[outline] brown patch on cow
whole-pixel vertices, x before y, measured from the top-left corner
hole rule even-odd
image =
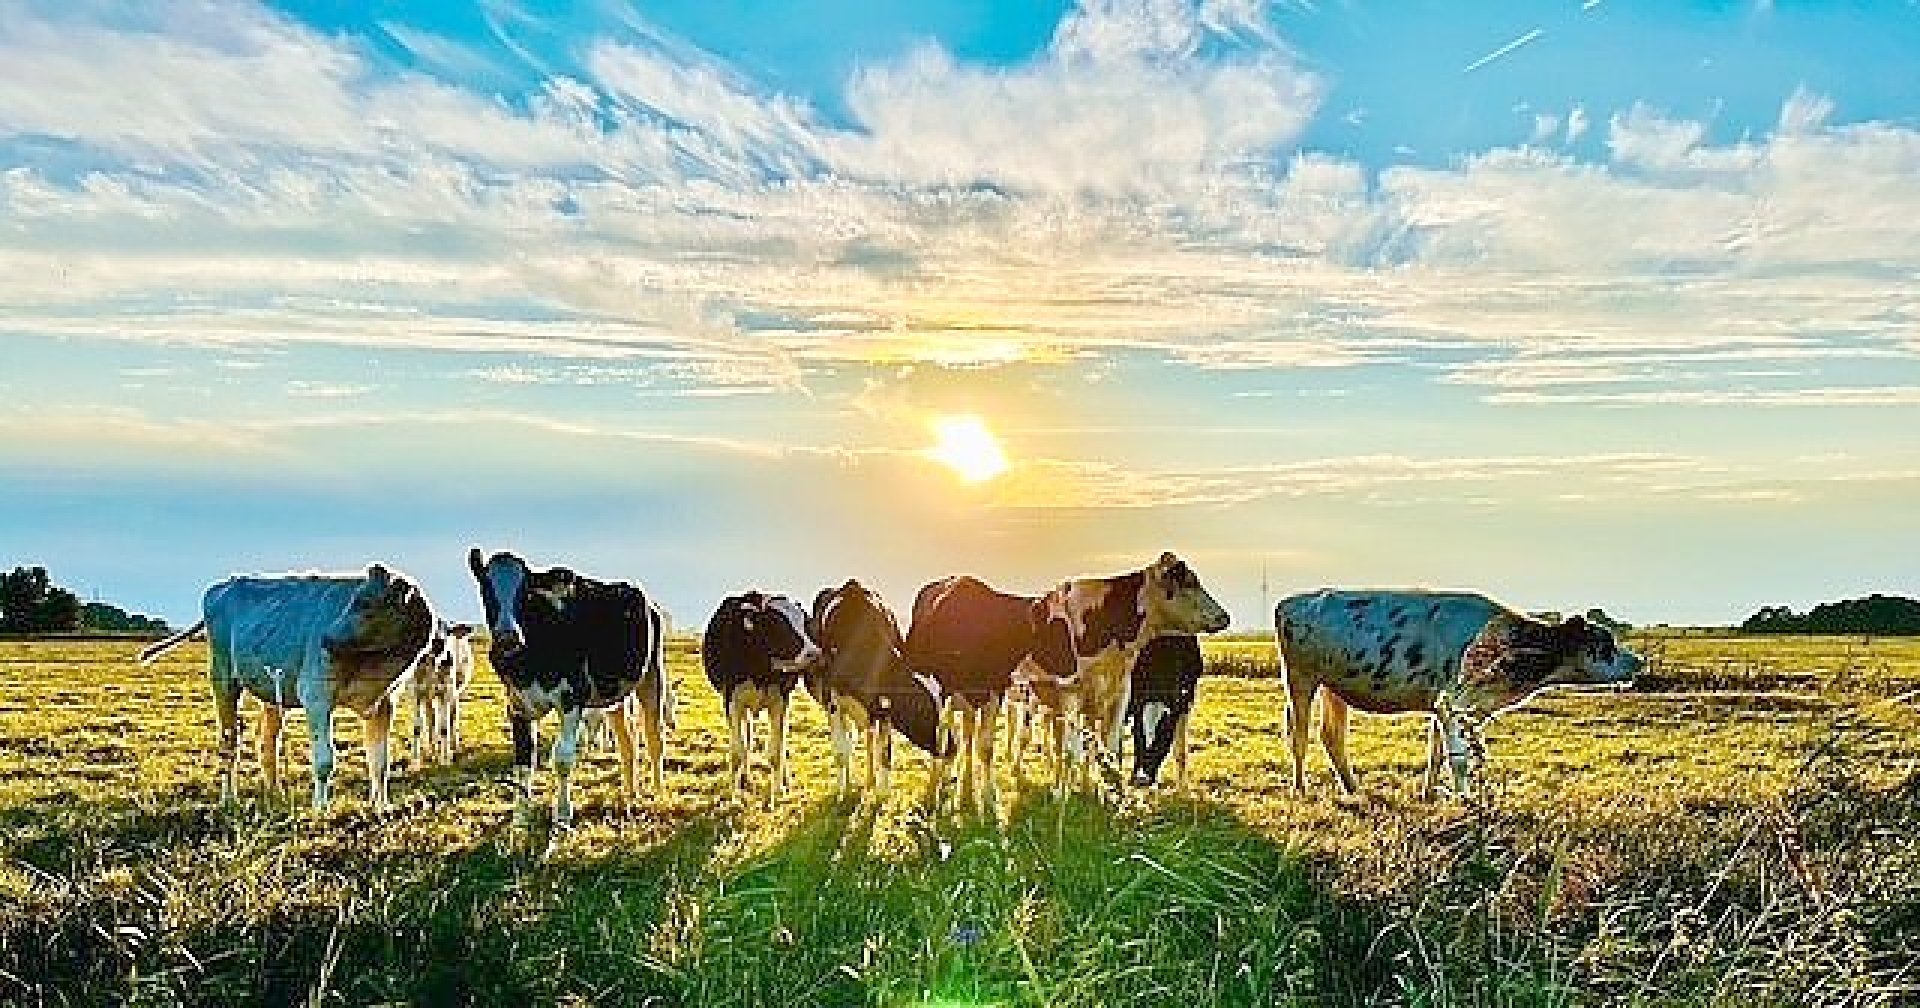
[[[1137,639],[1145,618],[1145,608],[1141,603],[1140,595],[1146,579],[1145,571],[1103,579],[1105,591],[1098,605],[1090,607],[1084,615],[1085,622],[1075,648],[1081,657],[1091,657],[1111,646],[1123,646]]]

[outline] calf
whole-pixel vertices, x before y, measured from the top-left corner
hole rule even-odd
[[[809,635],[806,616],[791,598],[754,591],[724,599],[707,624],[700,653],[707,677],[721,697],[728,719],[734,787],[744,791],[748,785],[748,751],[751,744],[752,715],[765,710],[769,718],[769,780],[765,798],[766,807],[772,809],[777,793],[788,785],[786,758],[787,715],[790,696],[805,670],[819,660],[821,652]]]
[[[942,694],[941,726],[954,732],[960,760],[960,803],[984,810],[997,807],[997,791],[993,774],[994,739],[1000,708],[1012,684],[1014,668],[1033,650],[1035,635],[1032,611],[1037,599],[998,592],[973,576],[952,576],[924,586],[917,595],[904,650],[909,667],[938,681]],[[976,788],[976,774],[984,781]]]
[[[1188,722],[1205,664],[1198,640],[1193,634],[1158,637],[1148,643],[1133,666],[1128,716],[1133,728],[1134,758],[1133,784],[1138,787],[1152,786],[1170,750],[1175,756],[1178,786],[1182,791],[1187,787],[1189,759]]]
[[[138,659],[145,664],[203,631],[209,643],[209,673],[220,737],[223,804],[232,802],[236,792],[240,695],[247,692],[263,703],[258,747],[268,791],[278,793],[279,736],[286,707],[304,708],[312,747],[312,808],[327,808],[336,756],[332,736],[333,714],[341,706],[355,711],[365,722],[364,742],[369,766],[371,805],[384,809],[388,799],[389,741],[395,688],[437,644],[436,617],[428,600],[412,580],[375,563],[363,575],[291,575],[230,578],[212,585],[203,596],[203,618],[191,627],[143,650]]]
[[[836,795],[844,796],[849,791],[855,730],[864,732],[867,742],[867,788],[883,795],[889,789],[892,764],[892,735],[897,731],[935,760],[924,801],[930,808],[938,806],[939,794],[953,752],[952,742],[940,731],[941,691],[937,680],[915,673],[907,663],[897,622],[885,603],[856,580],[849,579],[841,588],[824,591],[816,598],[817,640],[824,654],[817,673],[806,679],[808,689],[828,712],[836,772]]]
[[[1133,668],[1143,647],[1157,636],[1220,632],[1229,625],[1229,615],[1211,596],[1187,564],[1171,553],[1165,553],[1141,571],[1106,577],[1079,578],[1064,582],[1035,603],[1036,640],[1033,653],[1017,667],[1014,678],[1024,686],[1030,707],[1044,708],[1053,739],[1057,788],[1063,789],[1089,767],[1082,732],[1108,753],[1118,752],[1131,694]],[[1016,753],[1024,752],[1024,738],[1015,738]],[[1025,735],[1025,717],[1018,733]]]
[[[1354,792],[1358,786],[1347,759],[1346,734],[1349,706],[1374,714],[1418,714],[1430,717],[1424,795],[1432,792],[1443,748],[1452,765],[1455,793],[1464,797],[1469,789],[1469,753],[1482,757],[1481,731],[1488,720],[1547,686],[1629,684],[1642,666],[1641,658],[1619,647],[1609,631],[1577,617],[1554,623],[1531,618],[1478,594],[1325,590],[1286,598],[1275,607],[1275,628],[1288,692],[1288,722],[1295,788],[1304,788],[1303,768],[1313,697],[1323,694],[1321,740],[1344,791]]]
[[[620,771],[623,803],[630,809],[635,799],[636,758],[633,731],[636,720],[645,745],[650,781],[656,794],[663,790],[663,727],[673,700],[663,661],[662,613],[641,589],[631,584],[590,579],[563,568],[534,571],[523,559],[504,551],[486,559],[477,547],[469,553],[469,566],[477,581],[491,632],[490,661],[507,688],[517,794],[515,822],[524,824],[530,817],[537,720],[555,710],[562,720],[551,754],[557,780],[553,820],[564,829],[573,819],[568,778],[578,758],[584,711],[604,710],[613,730]]]
[[[417,665],[411,683],[414,711],[411,745],[414,762],[422,766],[429,764],[452,765],[459,746],[459,702],[474,676],[474,660],[470,637],[473,627],[467,623],[445,624],[439,624],[438,645],[427,658]]]

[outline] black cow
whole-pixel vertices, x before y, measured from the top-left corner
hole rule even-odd
[[[778,792],[789,784],[785,757],[789,697],[802,675],[822,654],[809,635],[806,616],[791,598],[752,591],[724,599],[706,626],[701,649],[702,662],[709,680],[722,698],[729,726],[734,787],[744,791],[748,785],[748,758],[754,713],[765,710],[769,718],[769,763],[771,771],[765,801],[770,810]]]
[[[1131,721],[1134,747],[1133,785],[1141,787],[1153,785],[1170,750],[1175,755],[1178,785],[1183,791],[1187,787],[1189,752],[1187,726],[1204,665],[1198,638],[1192,634],[1157,637],[1145,646],[1132,669],[1128,717]]]
[[[817,674],[806,679],[808,688],[828,712],[836,772],[836,793],[844,797],[850,786],[854,730],[863,730],[867,738],[867,786],[883,794],[889,788],[892,759],[892,735],[895,730],[935,759],[925,801],[935,808],[954,746],[940,730],[941,690],[936,680],[915,673],[906,661],[897,620],[881,599],[852,578],[839,588],[823,591],[816,599],[817,640],[825,655]]]
[[[994,741],[1001,704],[1012,684],[1014,669],[1034,647],[1033,610],[1038,599],[999,592],[973,576],[958,575],[931,582],[918,592],[904,649],[908,664],[917,672],[932,676],[942,689],[941,725],[957,724],[957,747],[964,761],[960,776],[960,804],[977,804],[981,811],[998,806],[993,770]],[[976,774],[984,780],[976,789]]]
[[[563,828],[573,820],[568,777],[578,758],[583,712],[603,709],[612,726],[620,764],[623,803],[631,808],[635,793],[635,752],[632,721],[638,720],[646,747],[651,782],[656,794],[663,789],[663,725],[673,700],[663,661],[663,614],[641,589],[628,583],[593,580],[561,567],[536,572],[520,557],[504,551],[486,559],[477,547],[470,552],[469,565],[478,583],[491,633],[490,664],[507,687],[518,796],[515,821],[524,822],[530,813],[537,719],[558,710],[562,723],[551,754],[558,779],[553,817]]]

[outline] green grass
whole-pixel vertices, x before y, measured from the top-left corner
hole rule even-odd
[[[1920,645],[1876,640],[1865,658],[1836,639],[1674,638],[1660,658],[1671,673],[1654,693],[1544,697],[1493,726],[1486,801],[1469,808],[1415,799],[1422,736],[1415,720],[1357,718],[1352,748],[1367,794],[1337,798],[1318,754],[1308,795],[1289,788],[1279,684],[1269,679],[1209,678],[1194,729],[1196,779],[1191,793],[1053,800],[1043,780],[1022,787],[1002,768],[1003,805],[992,822],[926,815],[912,805],[924,764],[915,753],[884,804],[832,802],[820,711],[801,700],[794,737],[797,791],[771,814],[729,799],[718,706],[685,645],[671,657],[683,704],[680,731],[669,740],[669,793],[620,816],[611,757],[593,753],[576,776],[582,824],[556,842],[512,830],[499,690],[484,669],[465,717],[472,748],[458,767],[397,777],[395,810],[376,816],[363,806],[364,763],[346,750],[337,808],[319,819],[249,796],[237,813],[216,810],[212,715],[195,648],[147,670],[126,661],[137,645],[110,642],[0,643],[0,1004],[822,1004],[1243,1005],[1904,1004],[1920,996],[1919,715],[1890,692],[1920,676]],[[290,780],[304,792],[304,732],[295,720]],[[1214,660],[1256,653],[1257,642],[1209,647]],[[349,715],[340,742],[358,741]]]

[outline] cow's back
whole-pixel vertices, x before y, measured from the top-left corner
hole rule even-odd
[[[974,577],[960,575],[929,584],[917,595],[912,621],[903,647],[909,666],[935,676],[946,688],[972,694],[999,694],[1010,686],[1015,666],[1034,649],[1034,629],[1031,612],[1036,600],[999,592]]]
[[[362,578],[292,575],[284,577],[234,577],[211,586],[202,600],[210,646],[223,649],[238,671],[262,664],[288,669],[298,668],[317,647],[323,632],[347,610]]]
[[[1326,683],[1359,708],[1384,712],[1428,706],[1436,692],[1457,682],[1461,655],[1494,617],[1508,610],[1482,595],[1453,592],[1323,590],[1284,598],[1275,608],[1275,630],[1286,676],[1295,689]]]

